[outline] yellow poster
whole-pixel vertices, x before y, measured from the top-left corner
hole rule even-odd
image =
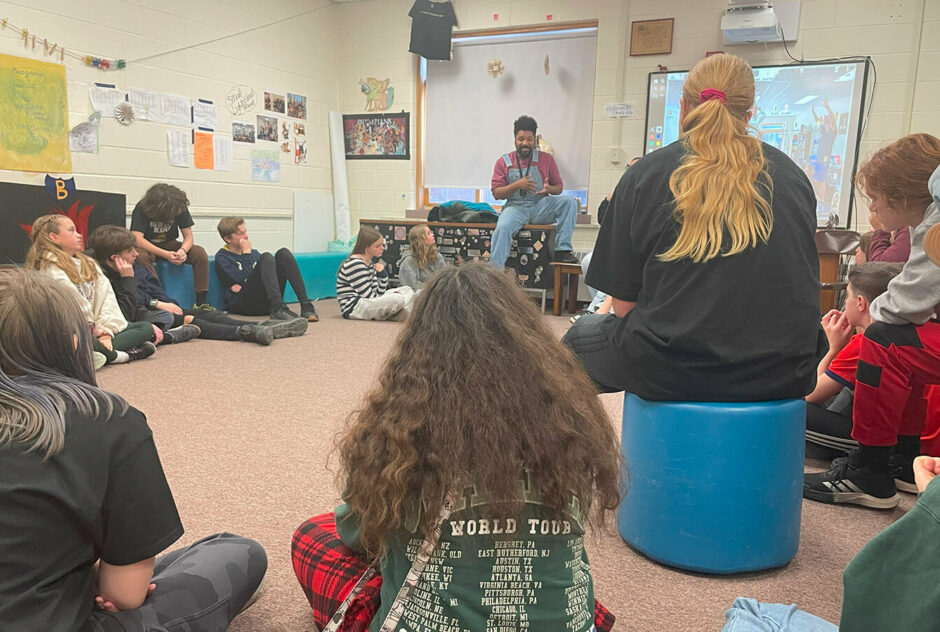
[[[6,55],[0,55],[0,169],[61,173],[71,173],[65,68],[61,65]]]

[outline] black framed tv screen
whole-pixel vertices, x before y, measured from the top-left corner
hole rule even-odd
[[[809,63],[754,67],[755,102],[750,123],[753,133],[767,143],[787,153],[809,178],[816,192],[818,225],[848,226],[852,211],[852,187],[857,160],[867,80],[867,62]],[[651,72],[649,76],[644,155],[679,140],[679,106],[682,90],[688,71]]]

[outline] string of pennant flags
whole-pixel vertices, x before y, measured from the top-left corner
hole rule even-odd
[[[59,61],[64,62],[66,56],[79,60],[87,66],[97,68],[101,70],[120,70],[126,68],[127,62],[123,59],[112,59],[85,54],[69,50],[55,42],[49,42],[48,38],[41,38],[27,29],[18,27],[10,23],[6,17],[0,20],[0,29],[10,29],[19,35],[22,39],[25,47],[34,51],[41,49],[48,57],[58,57]]]

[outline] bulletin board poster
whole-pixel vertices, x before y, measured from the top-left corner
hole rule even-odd
[[[0,169],[41,172],[64,173],[71,172],[65,67],[63,65],[7,55],[0,55]]]

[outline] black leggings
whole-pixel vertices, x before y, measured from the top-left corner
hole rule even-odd
[[[184,322],[184,316],[193,315],[192,323],[200,328],[201,332],[199,337],[205,339],[234,341],[240,339],[238,331],[241,326],[255,324],[250,321],[242,321],[218,314],[207,313],[199,310],[192,310],[186,309],[183,316],[174,315],[173,327],[181,326]]]
[[[291,251],[286,248],[280,248],[273,257],[270,253],[263,253],[242,288],[232,299],[227,307],[230,312],[254,316],[259,316],[268,314],[283,302],[283,296],[286,285],[289,282],[300,302],[308,301],[306,290],[299,268]]]

